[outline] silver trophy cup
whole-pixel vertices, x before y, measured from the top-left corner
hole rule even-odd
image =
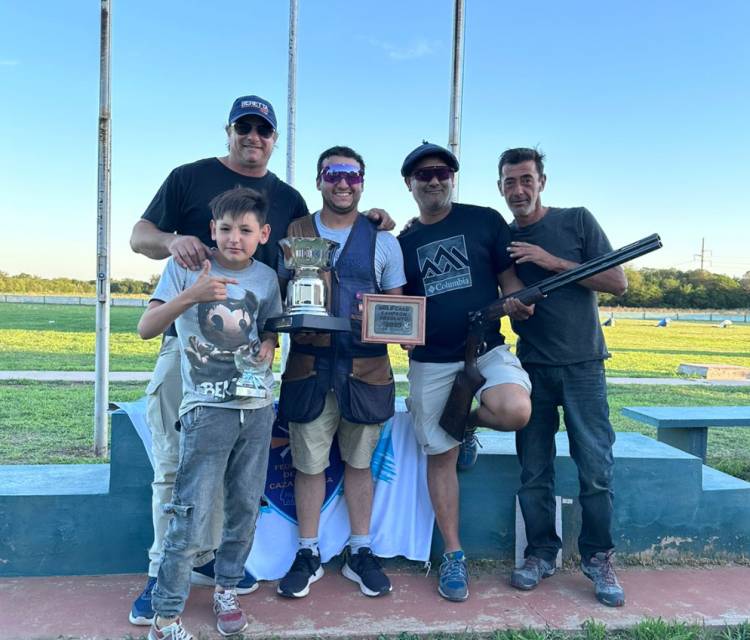
[[[294,271],[294,276],[287,286],[286,305],[286,313],[282,316],[268,319],[265,326],[266,331],[282,332],[309,331],[350,331],[350,319],[331,316],[325,308],[328,294],[326,283],[320,276],[321,270],[330,269],[334,253],[339,245],[335,242],[321,237],[288,237],[279,241],[283,254],[285,268]]]

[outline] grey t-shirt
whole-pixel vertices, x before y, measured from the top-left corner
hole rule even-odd
[[[256,409],[273,403],[274,376],[269,367],[263,381],[269,392],[266,398],[239,397],[235,395],[236,382],[240,375],[234,359],[247,354],[247,348],[258,343],[266,318],[282,314],[277,276],[272,269],[255,259],[247,268],[239,271],[224,269],[212,258],[210,276],[235,278],[240,284],[227,284],[228,300],[195,304],[177,318],[175,324],[180,342],[183,386],[183,398],[179,411],[180,416],[199,405],[214,405],[220,403],[223,408]],[[151,299],[167,302],[195,283],[200,273],[182,268],[170,257]]]
[[[596,292],[577,284],[571,284],[551,293],[548,298],[536,304],[534,316],[525,321],[512,321],[512,327],[519,337],[516,353],[523,364],[564,365],[609,358],[599,320]],[[536,244],[557,257],[581,263],[613,250],[610,243],[592,214],[585,208],[550,208],[545,216],[531,226],[519,227],[515,221],[510,225],[512,240]],[[532,263],[515,264],[517,273],[526,287],[555,274]]]
[[[402,251],[398,241],[390,232],[379,230],[376,236],[374,263],[374,268],[377,284],[384,291],[403,286],[406,282]],[[335,265],[348,239],[352,226],[341,229],[328,227],[322,223],[319,211],[314,214],[314,220],[321,237],[338,242],[339,246],[336,250],[333,257],[333,264]],[[284,267],[283,258],[280,254],[277,264],[277,271],[282,279],[288,280],[292,278],[293,273]]]

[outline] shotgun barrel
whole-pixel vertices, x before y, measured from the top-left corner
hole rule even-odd
[[[570,269],[540,281],[531,286],[503,297],[484,308],[478,311],[469,313],[469,323],[480,323],[488,327],[495,324],[504,314],[501,309],[508,298],[516,298],[528,305],[539,301],[555,290],[572,283],[576,283],[653,251],[661,247],[662,243],[658,234],[653,234],[638,241],[607,253]]]

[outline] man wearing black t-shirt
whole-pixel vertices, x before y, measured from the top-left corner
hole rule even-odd
[[[609,356],[599,322],[596,290],[621,295],[628,286],[622,267],[615,268],[558,290],[536,306],[535,315],[526,322],[512,324],[518,336],[517,353],[532,381],[532,413],[527,427],[516,435],[517,451],[522,470],[518,499],[524,516],[527,540],[524,565],[512,573],[511,585],[527,591],[555,572],[555,558],[562,545],[555,529],[554,469],[555,435],[559,427],[558,408],[562,406],[571,455],[578,468],[583,525],[578,542],[583,573],[593,581],[597,599],[607,606],[623,606],[624,594],[612,566],[613,461],[612,446],[616,438],[610,422],[603,360]],[[541,195],[546,183],[542,155],[535,149],[518,148],[505,151],[500,158],[498,187],[515,219],[511,225],[512,241],[508,251],[525,286],[612,251],[607,237],[589,211],[581,207],[566,209],[542,206]]]
[[[290,222],[309,213],[302,196],[268,170],[267,166],[277,138],[276,118],[272,105],[261,97],[251,95],[237,98],[232,106],[226,128],[228,148],[227,156],[207,158],[178,167],[171,172],[134,228],[130,242],[133,250],[154,259],[173,257],[181,266],[196,270],[216,247],[210,234],[211,213],[209,203],[215,196],[237,186],[248,187],[265,193],[269,202],[267,219],[272,231],[269,242],[258,248],[255,257],[275,270],[277,257],[277,241],[283,237]],[[146,391],[148,397],[147,420],[151,429],[154,470],[152,509],[154,541],[149,553],[150,561],[146,588],[133,604],[129,618],[133,624],[146,625],[152,622],[151,595],[159,567],[163,542],[170,516],[164,513],[162,506],[170,502],[179,456],[179,433],[174,427],[182,395],[179,343],[173,330],[164,336],[154,373]],[[196,584],[214,584],[213,550],[220,546],[224,504],[219,500],[212,515],[212,539],[205,541],[206,552],[197,559],[191,579]],[[258,588],[255,578],[247,572],[236,590],[242,595]]]
[[[427,479],[431,499],[445,547],[444,560],[440,566],[438,592],[451,601],[464,601],[468,596],[468,574],[458,532],[458,486],[456,467],[460,443],[447,434],[438,424],[456,374],[463,366],[469,312],[478,310],[499,299],[498,284],[506,294],[522,288],[506,250],[511,238],[508,226],[498,212],[489,208],[452,203],[454,175],[459,163],[451,151],[426,142],[407,156],[402,167],[402,175],[419,208],[419,219],[399,236],[404,258],[407,285],[403,288],[406,294],[426,296],[426,343],[411,350],[409,371],[410,393],[408,405],[413,418],[416,437],[428,457]],[[478,366],[486,381],[477,394],[479,409],[472,413],[470,425],[512,431],[524,428],[530,414],[530,383],[527,375],[499,332],[487,337],[487,352],[478,358]],[[508,308],[518,319],[526,317],[534,310],[513,300]]]

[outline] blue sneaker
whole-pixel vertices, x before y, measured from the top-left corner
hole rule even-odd
[[[439,578],[438,591],[441,596],[451,601],[458,602],[464,601],[469,597],[468,582],[468,572],[465,558],[463,550],[444,554],[442,562],[439,569]]]
[[[468,428],[464,434],[464,438],[459,447],[459,451],[457,461],[457,470],[462,471],[470,469],[476,463],[478,456],[478,447],[481,446],[476,436],[476,428]]]
[[[149,577],[146,585],[143,591],[136,599],[133,603],[129,616],[129,620],[131,624],[142,626],[151,625],[154,619],[154,613],[151,602],[152,592],[157,580],[155,577]]]
[[[204,586],[215,586],[215,559],[198,567],[194,567],[192,571],[190,580],[192,584]],[[259,585],[255,577],[245,569],[244,576],[236,586],[235,590],[238,595],[245,595],[253,592],[258,589]]]

